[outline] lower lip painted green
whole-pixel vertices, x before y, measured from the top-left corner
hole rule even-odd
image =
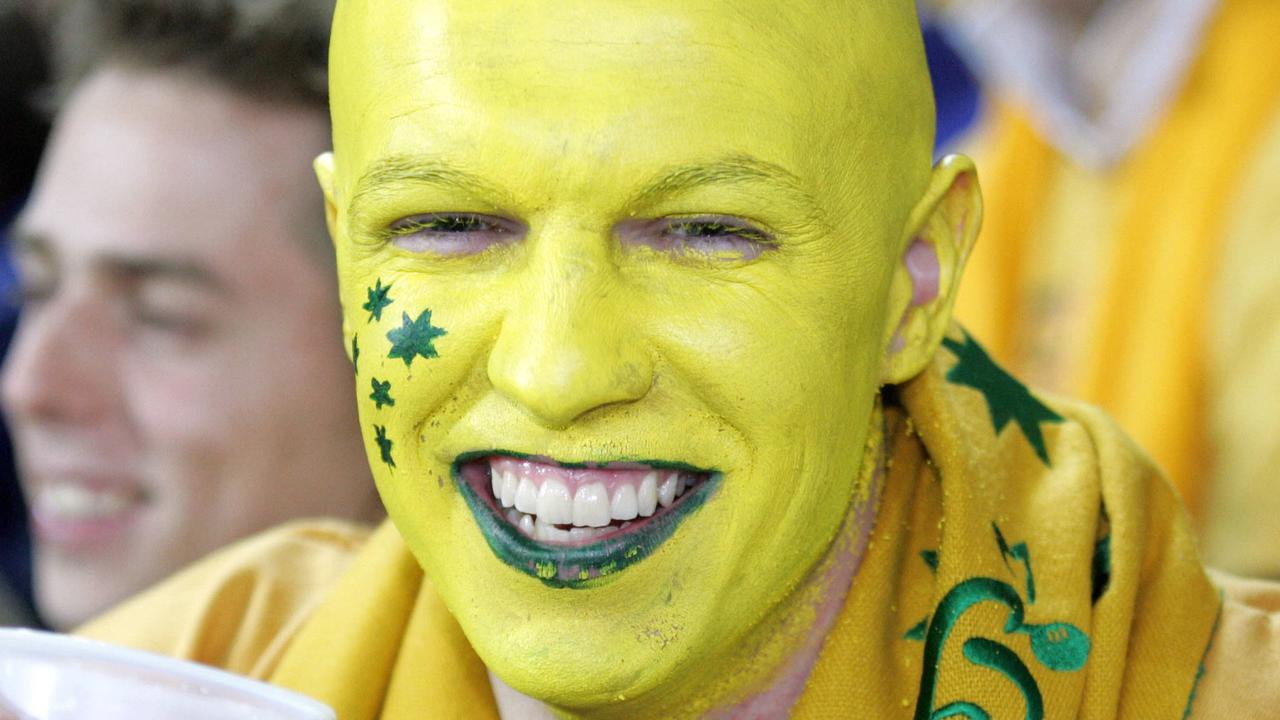
[[[716,472],[684,496],[670,511],[649,520],[645,528],[584,546],[567,547],[542,544],[524,535],[476,493],[475,489],[462,477],[460,469],[467,460],[461,460],[454,464],[452,475],[455,483],[468,505],[492,551],[501,561],[553,588],[588,589],[609,582],[614,575],[646,558],[672,535],[679,524],[703,505],[719,485],[722,475]]]

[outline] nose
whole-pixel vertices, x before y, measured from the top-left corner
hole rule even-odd
[[[19,423],[33,421],[44,423],[81,424],[96,422],[102,415],[116,384],[112,377],[114,351],[109,322],[93,303],[56,297],[24,310],[7,357],[0,382],[0,398],[9,417]]]
[[[544,426],[561,429],[595,408],[642,399],[653,383],[653,361],[634,320],[635,306],[628,301],[606,246],[583,238],[580,242],[541,243],[519,279],[487,366],[490,381],[497,390],[522,407]]]

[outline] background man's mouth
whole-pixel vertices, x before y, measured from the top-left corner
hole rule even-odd
[[[578,587],[621,570],[643,558],[669,537],[681,520],[702,504],[718,482],[719,474],[669,462],[615,463],[592,465],[569,464],[506,453],[486,453],[458,459],[454,466],[454,477],[493,551],[507,563],[556,587]]]

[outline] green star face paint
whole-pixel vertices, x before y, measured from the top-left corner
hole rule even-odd
[[[373,288],[369,288],[367,292],[367,301],[360,307],[369,313],[369,321],[381,320],[383,310],[394,302],[388,294],[391,289],[389,285],[384,287],[380,279],[378,279]]]
[[[373,392],[369,396],[370,400],[374,401],[376,408],[380,409],[384,406],[394,407],[395,401],[390,394],[391,385],[390,381],[382,382],[375,377],[371,382]]]
[[[410,367],[415,357],[430,359],[436,357],[435,340],[446,334],[445,330],[431,325],[431,310],[424,310],[413,321],[407,312],[402,315],[402,325],[386,333],[391,345],[388,357],[402,359],[406,367]]]

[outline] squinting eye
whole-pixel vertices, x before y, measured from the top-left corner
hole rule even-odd
[[[682,255],[699,255],[715,258],[735,260],[751,260],[775,245],[772,236],[741,219],[723,216],[700,216],[669,218],[625,224],[619,229],[623,244],[643,245],[659,251]]]
[[[477,254],[495,245],[509,243],[519,238],[523,231],[523,226],[511,220],[492,216],[468,213],[435,213],[404,218],[390,225],[385,232],[387,239],[397,247],[411,252],[453,256]]]
[[[52,283],[35,282],[23,279],[16,288],[10,288],[8,293],[4,300],[6,304],[12,307],[21,306],[28,309],[36,308],[52,298],[57,290]]]

